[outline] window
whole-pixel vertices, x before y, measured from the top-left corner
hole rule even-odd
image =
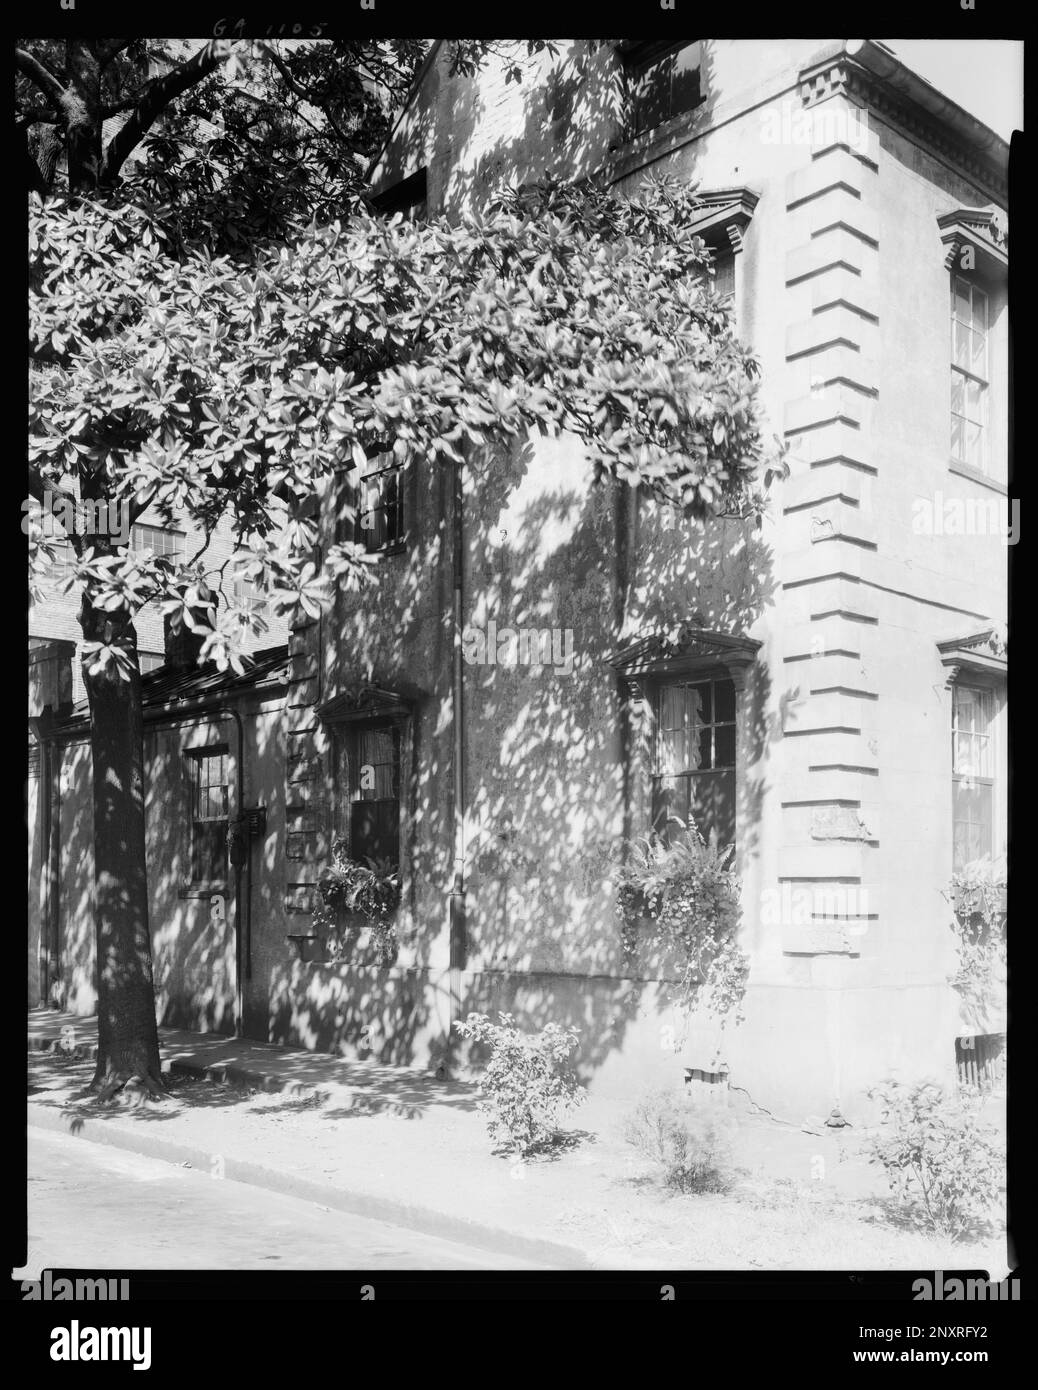
[[[994,794],[995,772],[994,723],[996,711],[996,698],[994,689],[957,685],[953,687],[952,722],[953,821],[953,869],[957,872],[970,862],[994,853]]]
[[[62,583],[73,575],[77,558],[71,542],[66,539],[53,541],[55,556],[46,573],[46,581],[55,585]]]
[[[399,862],[400,834],[400,729],[394,724],[380,722],[341,729],[337,735],[337,788],[336,833],[346,840],[349,857],[360,863],[387,861],[395,871]]]
[[[156,653],[139,651],[138,655],[140,670],[143,675],[155,670],[165,664],[165,657],[164,653]]]
[[[191,784],[192,808],[191,847],[191,882],[196,883],[216,883],[225,881],[227,870],[228,781],[228,760],[226,746],[192,752],[188,755]]]
[[[234,578],[232,582],[232,592],[235,602],[247,612],[261,614],[266,610],[267,600],[263,591],[250,581],[243,578]]]
[[[358,486],[357,521],[367,552],[371,553],[395,549],[404,543],[402,466],[391,464],[376,469],[360,479]],[[382,455],[381,459],[391,458],[391,455]]]
[[[149,552],[156,556],[179,557],[183,552],[184,532],[145,524],[135,524],[131,531],[131,549],[136,552]]]
[[[951,452],[953,460],[986,472],[988,452],[988,387],[989,383],[988,346],[989,306],[987,293],[961,276],[953,275],[951,290]]]
[[[720,847],[735,843],[735,783],[736,711],[735,688],[732,679],[715,677],[664,684],[658,688],[656,712],[656,753],[653,780],[653,826],[663,833],[668,816],[676,816],[685,823],[693,822],[706,840],[714,830]]]
[[[428,206],[427,191],[427,170],[423,168],[372,197],[372,203],[377,211],[387,216],[400,212],[406,219],[417,220],[426,218]]]
[[[628,84],[632,135],[638,135],[664,123],[680,113],[696,109],[704,99],[701,87],[701,41],[629,40],[620,47]]]
[[[735,291],[735,257],[733,252],[714,253],[713,264],[714,271],[713,286],[715,293],[723,297],[734,299]]]
[[[713,271],[713,277],[705,274],[697,275],[697,279],[702,279],[713,293],[730,301],[728,306],[734,316],[735,308],[735,255],[733,251],[711,248],[711,260]]]

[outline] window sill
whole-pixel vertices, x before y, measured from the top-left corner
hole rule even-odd
[[[1008,488],[1006,484],[968,465],[953,459],[949,461],[949,471],[956,475],[970,480],[1003,496],[1008,496]]]
[[[228,883],[218,881],[210,883],[194,883],[183,886],[178,890],[178,899],[201,899],[219,895],[226,897],[228,893]]]

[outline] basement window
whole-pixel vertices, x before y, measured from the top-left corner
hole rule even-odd
[[[385,189],[372,197],[371,201],[376,211],[388,217],[398,212],[403,214],[406,219],[417,220],[426,218],[428,214],[427,171],[423,167],[415,173]]]
[[[965,1089],[984,1092],[1004,1089],[1006,1082],[1006,1037],[1004,1033],[960,1037],[955,1039],[956,1066],[959,1085]]]

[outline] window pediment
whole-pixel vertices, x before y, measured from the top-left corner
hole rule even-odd
[[[964,267],[968,252],[972,249],[972,260],[983,270],[1004,278],[1008,265],[1008,221],[1004,212],[993,205],[982,208],[961,207],[937,218],[941,240],[946,249],[945,262],[948,270]]]
[[[698,673],[713,667],[723,667],[734,678],[742,678],[755,660],[762,643],[744,635],[732,635],[687,625],[675,631],[650,633],[636,639],[613,652],[607,661],[622,678],[632,680],[655,676],[666,677]]]
[[[693,231],[716,249],[723,246],[725,237],[733,252],[741,252],[744,233],[752,218],[760,195],[745,187],[722,189],[698,190],[697,197],[701,207],[693,222]]]
[[[951,685],[957,682],[961,676],[993,682],[1005,678],[1007,669],[1006,644],[995,628],[991,627],[965,636],[938,642],[937,646],[942,664],[948,672],[947,683]]]
[[[419,697],[417,693],[407,693],[366,682],[358,682],[348,687],[339,694],[317,708],[318,717],[325,723],[353,723],[383,719],[401,721],[411,717]]]

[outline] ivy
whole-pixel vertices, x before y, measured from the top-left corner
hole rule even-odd
[[[343,960],[346,947],[346,936],[342,929],[344,915],[357,914],[365,918],[370,928],[379,965],[389,965],[395,963],[398,947],[394,926],[395,912],[400,900],[400,886],[398,874],[387,861],[360,863],[348,857],[344,840],[336,839],[333,844],[332,861],[325,871],[318,885],[318,904],[313,913],[314,930],[333,936],[333,960]]]
[[[958,965],[950,980],[970,1011],[983,1014],[1004,989],[1007,963],[1006,861],[1004,856],[973,861],[952,877],[951,896],[954,906],[952,925],[956,940]]]
[[[686,1018],[699,1007],[725,1021],[732,1014],[740,1021],[749,970],[749,957],[738,945],[737,935],[741,917],[740,888],[737,874],[728,865],[734,849],[718,850],[715,833],[707,842],[693,825],[665,840],[655,832],[627,846],[627,855],[619,870],[616,906],[625,954],[631,958],[645,938],[677,959],[681,973],[675,997]]]

